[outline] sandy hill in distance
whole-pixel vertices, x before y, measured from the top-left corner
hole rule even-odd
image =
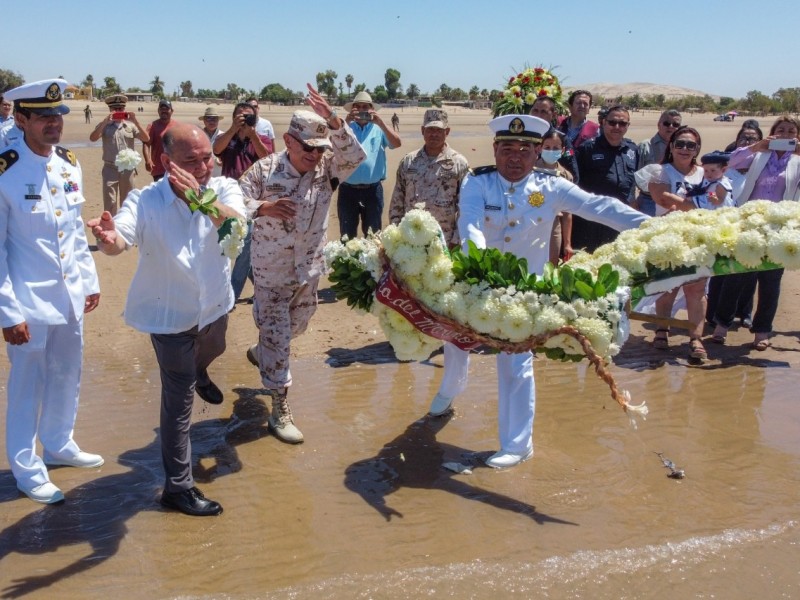
[[[687,96],[705,96],[708,92],[670,85],[636,82],[620,84],[616,83],[600,82],[577,85],[563,86],[567,93],[576,89],[586,89],[605,98],[613,98],[632,95],[638,93],[643,97],[653,95],[663,94],[667,99],[680,98]],[[718,103],[720,96],[709,94]]]

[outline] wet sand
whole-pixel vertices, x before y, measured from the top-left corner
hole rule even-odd
[[[587,366],[537,360],[536,457],[505,473],[478,466],[480,457],[496,449],[496,372],[492,357],[474,357],[470,385],[451,418],[423,418],[441,377],[441,355],[425,363],[397,364],[373,317],[354,315],[322,285],[321,304],[308,332],[294,343],[292,407],[307,441],[301,446],[284,445],[266,430],[267,397],[261,393],[258,373],[243,356],[257,335],[248,305],[240,304],[231,315],[227,352],[212,366],[212,376],[227,396],[221,407],[196,401],[193,434],[197,484],[226,509],[220,518],[197,519],[161,510],[157,500],[162,480],[157,434],[160,382],[149,339],[124,325],[120,316],[137,255],[132,251],[118,258],[96,256],[102,287],[101,307],[87,317],[84,375],[76,438],[86,450],[103,453],[107,462],[100,470],[52,469],[52,479],[67,495],[63,506],[41,507],[18,494],[4,457],[0,465],[0,597],[99,598],[122,594],[151,598],[711,598],[794,597],[800,594],[800,529],[796,509],[800,501],[800,412],[796,405],[799,330],[795,318],[800,278],[787,272],[771,350],[751,353],[749,332],[732,331],[726,346],[707,345],[712,360],[700,367],[686,364],[687,336],[678,331],[668,353],[650,349],[651,328],[638,323],[612,370],[618,382],[649,405],[651,414],[634,428]],[[65,129],[64,144],[74,148],[83,166],[88,218],[100,210],[100,148],[89,144],[80,103],[75,103]],[[486,112],[461,110],[451,113],[451,143],[475,166],[492,163]],[[405,146],[389,154],[388,203],[399,158],[420,145],[421,110],[398,112]],[[704,135],[704,151],[726,146],[740,124],[714,123],[711,114],[684,118]],[[658,113],[635,113],[629,136],[637,142],[653,134]],[[261,110],[279,134],[287,128],[290,109]],[[175,118],[195,122],[205,105],[175,103]],[[671,480],[655,452],[662,452],[687,472],[684,480]],[[448,460],[477,465],[470,476],[440,468]],[[149,105],[141,123],[155,119],[155,106]],[[8,361],[0,357],[3,395]],[[94,103],[95,120],[106,106]]]

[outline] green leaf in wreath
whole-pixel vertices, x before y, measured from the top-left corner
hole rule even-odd
[[[584,300],[589,301],[593,299],[593,289],[590,285],[583,281],[575,281],[575,289],[579,296]]]

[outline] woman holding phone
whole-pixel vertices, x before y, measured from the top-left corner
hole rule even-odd
[[[767,137],[750,145],[737,149],[731,156],[729,167],[735,169],[748,168],[745,183],[737,201],[739,206],[750,200],[768,200],[776,202],[787,200],[800,201],[800,149],[797,144],[800,131],[800,120],[785,115],[778,118],[772,126]],[[716,325],[712,340],[721,344],[725,342],[728,329],[732,324],[736,308],[735,303],[741,289],[755,280],[758,284],[758,300],[751,330],[754,334],[753,349],[764,352],[770,345],[769,338],[772,331],[773,320],[777,311],[783,268],[725,276],[714,318]]]

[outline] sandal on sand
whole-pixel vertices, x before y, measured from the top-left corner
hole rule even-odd
[[[669,346],[669,329],[657,329],[656,332],[655,337],[652,343],[654,348],[661,350],[666,350]]]
[[[699,338],[695,338],[690,340],[690,358],[700,360],[704,360],[708,358],[707,352]]]
[[[711,340],[714,343],[722,345],[726,342],[727,329],[721,325],[717,325],[714,330]]]
[[[752,343],[751,347],[755,350],[760,351],[764,351],[771,347],[771,343],[768,338],[763,338],[765,339],[756,340]]]

